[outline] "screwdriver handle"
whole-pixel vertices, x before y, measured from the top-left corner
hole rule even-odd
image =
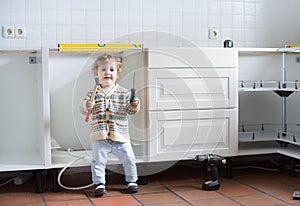
[[[95,80],[97,83],[94,88],[91,99],[92,102],[94,102],[96,93],[97,91],[97,86],[99,82],[96,81],[96,78]],[[88,109],[85,119],[85,122],[88,122],[90,118],[90,116],[92,112],[92,108],[90,109]]]
[[[130,103],[134,101],[136,97],[135,95],[136,89],[132,88],[131,90],[130,99]]]
[[[91,112],[92,114],[92,109],[89,109],[87,112],[85,119],[85,122],[88,122],[90,118]]]

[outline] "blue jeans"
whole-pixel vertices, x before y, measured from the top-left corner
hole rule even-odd
[[[98,183],[106,184],[105,177],[105,173],[107,158],[108,153],[113,153],[120,161],[124,167],[125,177],[126,182],[136,182],[138,178],[137,175],[137,171],[135,162],[135,158],[130,142],[126,143],[117,142],[110,140],[98,140],[92,141],[93,159],[91,165],[92,176],[92,180],[94,184],[100,184]]]

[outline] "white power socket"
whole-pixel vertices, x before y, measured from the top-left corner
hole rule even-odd
[[[218,39],[219,35],[219,30],[215,29],[209,29],[208,34],[209,39]]]
[[[26,36],[26,30],[25,26],[15,26],[14,29],[14,33],[16,38],[25,38]]]
[[[2,29],[2,34],[3,38],[14,38],[15,34],[14,32],[15,32],[14,26],[3,26]]]
[[[2,34],[3,38],[25,38],[26,36],[26,30],[25,26],[3,26],[2,29]]]

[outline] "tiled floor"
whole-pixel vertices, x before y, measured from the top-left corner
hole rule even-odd
[[[149,176],[147,185],[140,185],[139,193],[129,195],[124,184],[123,176],[115,173],[109,173],[107,177],[107,187],[108,193],[104,196],[100,198],[94,198],[94,193],[93,188],[79,191],[68,191],[63,189],[59,192],[51,192],[52,186],[52,180],[44,177],[43,183],[44,193],[35,193],[35,182],[32,180],[20,186],[14,185],[12,182],[0,188],[0,206],[25,205],[32,205],[36,206],[40,205],[55,206],[67,205],[74,206],[80,205],[125,206],[157,205],[168,206],[174,205],[178,206],[193,205],[227,206],[242,205],[250,206],[289,205],[300,205],[300,200],[293,200],[292,195],[293,191],[300,190],[300,179],[298,176],[294,177],[290,177],[287,172],[269,171],[258,169],[233,169],[233,178],[229,179],[222,177],[220,178],[221,186],[219,190],[215,191],[205,191],[201,189],[201,184],[205,181],[210,179],[210,176],[203,166],[198,167],[188,162],[184,162],[160,173]],[[90,183],[90,173],[77,173],[63,176],[63,183],[70,185],[85,185]],[[224,176],[224,171],[221,167],[220,172],[221,176]],[[5,180],[0,177],[0,183]]]

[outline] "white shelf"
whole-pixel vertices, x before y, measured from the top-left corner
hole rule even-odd
[[[280,88],[282,89],[268,87],[258,88],[252,88],[248,87],[250,88],[239,88],[239,91],[243,91],[258,92],[272,91],[276,92],[274,91],[290,92],[298,92],[299,90],[300,89],[284,88]]]
[[[274,54],[291,53],[298,53],[300,52],[300,48],[238,48],[237,47],[239,54],[249,54],[253,55],[254,54]]]
[[[239,142],[258,142],[271,141],[275,141],[277,138],[277,132],[271,131],[254,131],[252,132],[239,132]],[[254,139],[253,137],[254,134]]]
[[[27,170],[40,169],[44,169],[45,165],[40,153],[39,152],[29,151],[23,151],[25,152],[19,151],[13,151],[9,152],[5,151],[0,153],[0,171],[8,171]]]
[[[297,80],[293,81],[289,81],[275,80],[243,80],[239,81],[239,91],[261,92],[269,91],[280,92],[291,92],[291,93],[300,91],[299,90],[300,84]]]
[[[83,159],[79,160],[70,167],[81,166],[89,166],[91,162],[91,150],[85,150],[87,151],[82,150],[78,151],[74,151],[70,154],[68,151],[62,150],[57,150],[55,149],[51,151],[52,155],[52,162],[51,167],[54,168],[61,168],[65,166],[70,162],[78,158],[79,157],[84,157]]]
[[[276,151],[279,153],[286,156],[294,158],[299,159],[300,153],[299,147],[290,145],[286,146],[288,147],[282,148],[280,148]]]
[[[251,155],[264,154],[270,154],[277,153],[277,151],[280,146],[276,141],[262,141],[260,142],[243,142],[239,143],[239,150],[237,154],[237,156]]]
[[[52,161],[51,168],[61,168],[65,166],[72,161],[80,157],[85,157],[75,162],[71,167],[79,167],[90,166],[92,159],[92,151],[90,150],[84,150],[72,151],[70,154],[69,152],[65,150],[53,149],[52,152]],[[109,154],[108,157],[107,165],[110,165],[121,164],[121,163],[113,154]],[[137,158],[136,163],[144,162],[144,159]]]
[[[299,53],[300,52],[300,48],[299,47],[297,48],[281,48],[278,50],[279,52],[292,53]]]
[[[282,138],[278,139],[279,142],[286,143],[294,145],[300,146],[300,142],[294,142],[294,141]]]
[[[242,48],[238,48],[238,50],[240,53],[243,52],[278,52],[279,48],[248,48],[244,47]]]

